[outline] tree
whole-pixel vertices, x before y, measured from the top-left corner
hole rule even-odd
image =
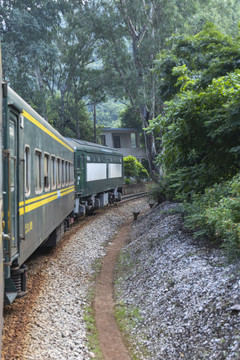
[[[45,100],[46,100],[46,91],[45,80],[53,66],[57,50],[53,44],[52,40],[56,34],[57,29],[61,21],[60,12],[62,6],[62,2],[51,2],[44,0],[36,0],[38,1],[29,0],[24,2],[16,0],[9,1],[3,0],[1,4],[0,17],[0,32],[3,38],[3,65],[4,77],[9,81],[11,86],[27,101],[34,104],[39,97],[42,102],[38,101],[38,105],[41,104],[40,111],[44,116],[46,112]]]
[[[142,124],[140,116],[138,112],[133,108],[132,107],[128,106],[120,113],[120,119],[122,127],[131,128],[136,128],[134,129],[142,130]]]
[[[88,141],[93,141],[93,123],[90,118],[83,101],[80,101],[76,104],[75,100],[72,96],[72,94],[66,94],[67,98],[65,99],[66,101],[64,108],[62,108],[62,99],[60,93],[48,98],[47,105],[48,120],[54,128],[58,129],[61,134],[68,137],[75,138],[78,131],[81,135],[81,139]],[[81,119],[81,121],[78,120]]]
[[[192,17],[199,25],[203,18],[197,17],[197,12],[202,4],[200,1],[152,0],[116,0],[108,1],[100,0],[96,2],[99,6],[94,25],[95,36],[99,39],[98,53],[103,62],[103,67],[108,77],[108,86],[112,96],[118,97],[124,97],[129,101],[132,108],[139,113],[142,120],[142,128],[146,128],[149,124],[149,121],[162,111],[162,101],[159,95],[153,70],[156,55],[161,50],[169,47],[168,40],[172,33],[180,33],[184,31],[190,31],[189,23],[192,23]],[[144,131],[147,154],[151,170],[154,168],[154,159],[156,154],[154,137],[152,133]],[[205,9],[208,9],[207,3],[205,3]],[[220,5],[220,0],[216,2]]]
[[[240,51],[238,45],[238,40],[222,34],[210,23],[203,30],[194,36],[179,37],[175,42],[174,48],[168,53],[168,57],[175,60],[171,63],[184,64],[175,68],[163,77],[162,63],[164,70],[166,65],[166,53],[159,57],[156,67],[156,72],[160,77],[160,86],[166,82],[174,84],[173,75],[175,75],[178,92],[173,96],[171,101],[165,102],[165,113],[152,122],[151,132],[156,126],[162,130],[162,145],[165,151],[157,157],[165,169],[166,175],[178,194],[190,194],[194,191],[203,191],[207,186],[230,178],[239,171],[240,149],[238,144],[240,140],[239,103],[239,75]]]
[[[81,3],[74,1],[70,3],[63,0],[51,2],[44,0],[29,0],[23,3],[17,0],[3,1],[4,6],[1,10],[0,16],[3,36],[4,56],[4,69],[11,86],[42,115],[47,119],[51,119],[51,105],[57,98],[58,112],[58,120],[55,124],[61,132],[65,126],[76,129],[75,137],[79,138],[88,131],[81,131],[83,124],[87,124],[84,120],[79,118],[80,110],[83,105],[82,101],[88,94],[92,88],[93,69],[88,66],[94,61],[93,53],[95,48],[95,42],[91,28],[87,22],[87,16],[90,8]]]

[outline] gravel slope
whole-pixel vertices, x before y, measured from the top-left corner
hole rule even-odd
[[[118,303],[123,303],[130,308],[137,306],[140,310],[141,318],[132,330],[132,336],[137,340],[136,351],[139,359],[164,360],[175,360],[179,359],[196,360],[219,360],[224,359],[231,360],[240,359],[240,312],[231,310],[232,306],[240,304],[240,263],[230,265],[221,251],[196,242],[188,233],[182,231],[182,225],[180,216],[173,213],[160,213],[160,211],[174,209],[174,204],[165,203],[160,206],[155,207],[146,215],[135,222],[132,231],[130,244],[126,247],[122,253],[116,289]],[[141,348],[140,344],[147,348],[149,356],[141,355]]]
[[[9,351],[5,352],[4,360],[45,360],[49,359],[58,360],[88,360],[95,357],[87,347],[86,328],[83,320],[84,308],[88,303],[88,292],[93,285],[92,281],[93,265],[97,259],[101,259],[105,255],[106,245],[114,236],[120,227],[129,217],[133,217],[132,213],[135,209],[139,210],[149,207],[145,199],[140,199],[133,202],[113,207],[94,217],[75,234],[68,239],[67,233],[64,241],[53,252],[53,256],[37,259],[29,264],[29,276],[38,277],[44,277],[44,286],[40,286],[33,308],[28,315],[28,324],[24,324],[25,331],[22,335],[25,343],[12,351],[15,355],[9,356]],[[13,322],[17,322],[19,318],[10,316],[8,327],[5,331],[6,342],[11,345],[11,337]],[[36,280],[35,288],[39,286]]]
[[[92,266],[97,259],[101,259],[105,254],[106,247],[123,223],[133,216],[132,211],[141,211],[139,218],[133,223],[129,243],[122,252],[121,263],[121,271],[116,285],[117,303],[124,303],[129,307],[139,307],[141,315],[132,331],[132,335],[136,342],[137,358],[143,360],[235,360],[240,359],[240,312],[231,310],[232,305],[240,304],[240,264],[228,264],[221,251],[196,242],[189,234],[182,231],[181,217],[173,213],[167,214],[159,211],[174,209],[174,204],[165,203],[150,210],[146,199],[141,199],[115,207],[94,217],[73,236],[68,238],[68,232],[64,242],[49,256],[35,260],[29,267],[29,275],[35,279],[35,295],[33,308],[29,310],[27,324],[20,323],[15,331],[14,322],[19,322],[19,305],[9,310],[8,327],[5,331],[5,341],[9,346],[3,360],[89,360],[95,357],[87,347],[86,331],[83,319],[85,305],[88,305],[88,293],[92,286]],[[18,331],[23,342],[18,347],[15,343],[10,355],[11,342],[16,336]],[[142,346],[148,349],[149,356],[142,355]],[[30,295],[18,303],[21,307],[23,302],[30,300]],[[21,325],[24,331],[21,335]]]

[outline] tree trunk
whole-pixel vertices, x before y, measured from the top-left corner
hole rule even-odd
[[[155,164],[154,165],[154,161],[156,154],[155,141],[153,133],[147,133],[145,129],[144,131],[144,134],[146,151],[146,155],[148,162],[150,171],[153,172],[157,170]],[[140,109],[141,116],[142,118],[143,128],[146,128],[149,124],[150,114],[146,107],[146,105],[142,105]]]
[[[94,143],[97,143],[97,139],[96,128],[96,103],[94,103],[93,108],[93,114],[94,128]]]
[[[131,37],[132,43],[133,59],[134,65],[138,75],[137,80],[139,88],[142,89],[143,97],[138,100],[141,118],[142,118],[143,128],[147,128],[149,124],[149,120],[152,119],[153,114],[155,110],[155,90],[154,79],[152,84],[153,88],[152,98],[151,113],[148,109],[148,105],[149,99],[147,101],[147,96],[145,88],[145,78],[143,70],[143,66],[141,57],[139,49],[142,41],[147,31],[147,26],[145,23],[137,33],[125,3],[125,0],[120,0],[122,14],[123,14],[125,22],[128,28]],[[156,155],[155,141],[153,133],[148,134],[144,129],[144,134],[146,150],[146,154],[149,165],[150,172],[156,171],[156,166],[154,163],[154,159]],[[151,6],[150,19],[148,19],[150,27],[151,29],[153,6]],[[155,37],[154,36],[154,31],[152,28],[151,36]],[[153,54],[150,54],[151,61],[153,61]]]

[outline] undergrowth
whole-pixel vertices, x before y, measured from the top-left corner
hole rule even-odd
[[[149,352],[143,344],[144,341],[139,341],[134,334],[134,330],[137,325],[141,323],[142,319],[139,308],[135,306],[131,306],[121,301],[121,297],[120,290],[116,290],[119,289],[124,278],[126,273],[129,275],[134,264],[136,265],[136,258],[134,262],[127,251],[123,251],[120,255],[116,269],[115,284],[115,294],[116,304],[114,310],[114,314],[116,322],[121,333],[124,341],[131,355],[131,360],[137,360],[149,358]]]
[[[194,238],[203,237],[216,242],[224,249],[230,261],[240,257],[240,175],[236,175],[232,180],[219,184],[217,184],[212,187],[205,189],[204,194],[193,194],[191,203],[183,203],[185,226],[189,229],[194,230]]]
[[[88,346],[91,352],[93,352],[95,356],[94,359],[99,360],[103,360],[103,356],[101,351],[97,329],[94,315],[93,302],[95,294],[94,291],[94,286],[89,290],[88,295],[88,304],[84,309],[84,317],[83,317],[86,327],[86,333],[88,344]],[[92,281],[94,282],[96,279],[101,269],[101,259],[97,259],[94,264],[93,266],[93,270]]]

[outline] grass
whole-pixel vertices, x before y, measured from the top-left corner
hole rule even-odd
[[[99,342],[98,333],[95,322],[93,306],[91,301],[91,306],[86,306],[84,310],[85,314],[84,315],[84,320],[86,325],[87,333],[88,346],[91,352],[93,352],[95,356],[94,359],[99,360],[103,360],[103,356],[101,350]]]
[[[140,341],[134,334],[134,330],[142,321],[141,313],[139,308],[135,306],[130,306],[126,304],[119,300],[117,300],[121,298],[120,290],[116,290],[116,289],[121,283],[125,277],[127,272],[130,277],[131,268],[135,267],[137,262],[137,258],[133,259],[127,251],[122,251],[117,263],[115,281],[115,293],[116,304],[114,310],[114,314],[116,322],[121,333],[125,344],[128,350],[132,360],[136,360],[145,359],[149,358],[149,354],[146,348],[143,344],[144,340],[143,335]]]
[[[139,309],[136,307],[129,307],[122,303],[118,303],[115,307],[114,312],[115,319],[120,330],[122,334],[124,342],[129,351],[132,360],[137,360],[145,358],[149,355],[146,348],[141,344],[139,344],[137,340],[132,333],[132,331],[135,327],[142,319]],[[141,358],[140,357],[139,353],[141,354]]]
[[[83,319],[85,323],[86,327],[86,334],[88,342],[88,346],[91,352],[95,355],[94,359],[97,360],[104,360],[101,350],[98,333],[95,321],[93,305],[94,295],[95,297],[94,288],[94,283],[101,269],[101,257],[94,262],[94,263],[92,267],[93,271],[92,278],[93,285],[90,289],[88,293],[88,304],[84,309],[84,315]]]

